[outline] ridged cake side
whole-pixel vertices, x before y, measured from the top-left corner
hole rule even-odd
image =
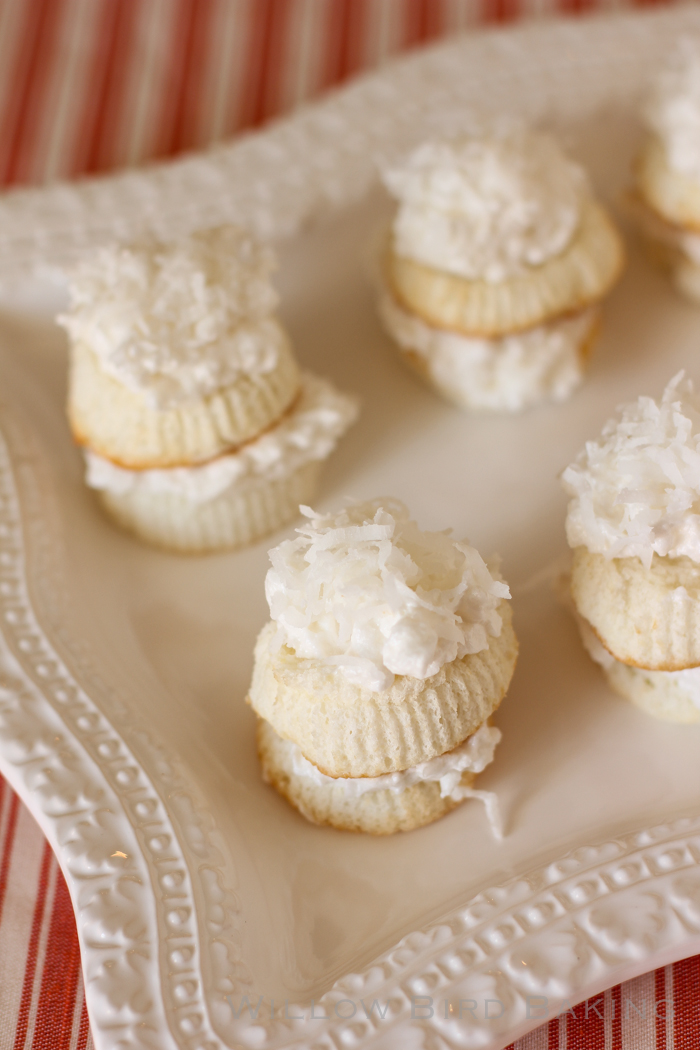
[[[311,460],[281,479],[262,479],[240,491],[234,487],[210,501],[198,503],[169,492],[153,493],[135,490],[120,494],[107,491],[99,491],[99,498],[108,513],[119,525],[153,545],[182,553],[203,553],[248,545],[286,525],[299,515],[299,504],[313,500],[322,463]]]
[[[102,369],[96,356],[88,347],[78,344],[71,348],[68,406],[69,420],[75,439],[101,456],[129,469],[147,469],[194,464],[211,459],[255,437],[278,421],[294,401],[300,391],[301,377],[288,338],[278,324],[277,364],[270,372],[253,375],[241,374],[236,382],[208,397],[168,409],[156,409],[148,405],[143,394],[124,385]]]
[[[492,338],[539,325],[564,314],[578,312],[602,299],[619,278],[624,264],[624,249],[622,239],[604,209],[596,201],[589,201],[584,208],[578,232],[565,251],[526,273],[495,283],[479,280],[469,280],[422,264],[389,252],[386,264],[387,280],[398,301],[429,324],[465,334]]]
[[[585,546],[574,549],[571,579],[571,593],[578,612],[591,626],[607,650],[619,661],[636,667],[660,671],[676,671],[700,665],[700,565],[687,558],[654,557],[648,570],[638,558],[607,559],[601,554],[591,553]]]
[[[305,757],[327,775],[349,777],[374,776],[405,769],[453,749],[487,720],[505,695],[515,667],[517,647],[509,601],[501,601],[499,611],[504,623],[499,637],[491,639],[488,649],[444,665],[438,673],[425,680],[398,675],[390,689],[376,693],[348,682],[341,673],[312,659],[300,659],[287,647],[271,652],[275,626],[271,621],[260,634],[255,648],[255,665],[248,699],[257,713],[272,725],[279,735],[296,743]]]

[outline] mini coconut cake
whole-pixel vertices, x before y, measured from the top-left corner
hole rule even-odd
[[[700,721],[700,398],[682,372],[667,385],[660,402],[646,396],[620,407],[618,416],[607,423],[598,441],[589,441],[575,463],[564,471],[562,481],[570,499],[566,523],[567,539],[573,550],[571,593],[580,621],[583,640],[591,656],[601,665],[614,689],[653,715],[671,721],[692,722]]]
[[[644,114],[648,133],[635,167],[634,186],[630,199],[635,216],[656,260],[668,270],[676,287],[690,299],[700,302],[700,38],[685,37],[680,40],[653,84]]]
[[[285,331],[273,315],[278,300],[269,278],[275,265],[274,254],[237,227],[223,226],[164,244],[154,241],[104,248],[81,263],[69,277],[70,307],[58,320],[70,334],[69,417],[72,433],[85,452],[88,485],[98,491],[105,509],[122,526],[154,544],[181,552],[204,552],[240,546],[269,533],[296,517],[299,503],[313,496],[320,465],[357,413],[355,401],[335,391],[328,382],[300,372]]]
[[[445,532],[422,532],[399,501],[386,499],[351,505],[335,514],[322,515],[302,507],[309,522],[297,530],[298,537],[273,548],[265,588],[272,618],[258,638],[249,701],[259,717],[258,746],[264,777],[312,822],[380,835],[416,828],[440,817],[466,798],[483,798],[495,829],[499,828],[496,796],[473,789],[473,780],[491,761],[501,733],[488,723],[510,684],[518,648],[511,624],[508,587],[467,541],[456,542]]]
[[[403,352],[404,358],[446,398],[462,408],[517,411],[544,400],[565,400],[580,381],[598,330],[600,302],[620,277],[624,260],[622,241],[605,211],[593,197],[585,171],[565,155],[550,136],[513,128],[454,140],[428,142],[420,146],[402,166],[384,172],[384,182],[399,202],[385,259],[380,314],[387,331]]]

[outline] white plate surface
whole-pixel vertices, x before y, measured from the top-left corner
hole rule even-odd
[[[226,150],[99,184],[17,193],[0,201],[0,264],[7,308],[0,319],[0,767],[42,825],[58,855],[75,904],[93,1035],[99,1050],[127,1046],[213,1050],[218,1047],[500,1047],[571,1002],[666,962],[700,951],[700,728],[659,724],[612,695],[585,654],[550,584],[566,551],[558,474],[622,399],[656,393],[681,366],[700,381],[700,312],[678,299],[630,241],[630,268],[606,308],[604,334],[585,384],[569,403],[511,417],[465,416],[446,406],[405,371],[377,325],[367,268],[368,249],[389,212],[372,174],[376,154],[392,157],[436,128],[457,130],[475,109],[508,109],[555,128],[589,168],[602,196],[616,200],[641,134],[636,114],[645,77],[681,30],[700,27],[700,11],[685,8],[668,13],[544,26],[463,39],[402,62],[274,128]],[[280,242],[282,312],[303,363],[362,397],[363,415],[327,467],[320,507],[383,494],[401,497],[426,529],[451,526],[485,553],[498,550],[512,588],[521,655],[513,685],[497,717],[504,741],[478,786],[497,792],[506,820],[506,839],[495,842],[478,801],[417,832],[379,840],[312,827],[261,781],[254,750],[254,716],[244,703],[256,634],[267,618],[263,590],[268,543],[235,554],[188,559],[142,547],[106,522],[81,481],[81,464],[64,420],[65,346],[47,311],[60,293],[29,273],[39,263],[55,268],[90,244],[143,227],[180,229],[240,217]]]

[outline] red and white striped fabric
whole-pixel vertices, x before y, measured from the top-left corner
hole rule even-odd
[[[326,89],[406,49],[478,25],[520,18],[645,5],[641,0],[47,0],[0,0],[0,185],[33,184],[112,170],[205,147],[291,110]],[[76,930],[66,885],[49,848],[34,821],[0,777],[0,1050],[81,1050],[92,1047],[85,1007]],[[700,1046],[700,956],[620,986],[546,1024],[515,1045],[519,1050],[694,1050]],[[625,1003],[647,1003],[645,1016]]]
[[[506,1050],[696,1050],[700,1045],[700,955],[662,968],[631,981],[616,986],[602,994],[568,1009],[511,1046]]]
[[[643,0],[467,0],[117,0],[0,0],[0,185],[29,184],[111,170],[204,147],[292,109],[323,90],[406,49],[479,24],[564,12],[642,6]]]
[[[92,1050],[80,965],[80,954],[75,923],[68,890],[53,853],[36,823],[5,782],[0,777],[0,1050]]]

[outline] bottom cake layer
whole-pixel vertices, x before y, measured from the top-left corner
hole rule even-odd
[[[453,751],[405,771],[372,778],[331,778],[322,773],[306,759],[295,744],[280,737],[268,722],[259,718],[257,732],[258,750],[265,780],[273,786],[312,823],[332,826],[339,829],[379,835],[415,829],[438,819],[466,799],[478,798],[484,801],[493,832],[500,838],[501,832],[497,798],[492,792],[476,791],[472,786],[475,777],[492,761],[495,748],[501,736],[500,732],[486,723]]]
[[[461,408],[501,411],[518,411],[547,400],[564,401],[580,383],[598,328],[599,311],[596,306],[532,329],[496,339],[470,337],[433,327],[400,306],[385,289],[380,297],[380,315],[386,330],[402,351],[406,361],[444,397]]]
[[[582,641],[591,658],[602,668],[611,686],[617,693],[655,717],[663,720],[684,723],[700,722],[700,668],[693,668],[677,671],[653,671],[628,665],[619,661],[608,652],[586,620],[577,615]]]
[[[322,464],[316,460],[304,464],[285,477],[277,479],[261,479],[241,490],[233,488],[206,502],[196,502],[174,492],[153,493],[145,489],[134,489],[121,493],[105,490],[99,491],[98,496],[106,511],[119,525],[151,544],[181,553],[203,553],[246,546],[282,528],[299,515],[299,505],[313,501]]]

